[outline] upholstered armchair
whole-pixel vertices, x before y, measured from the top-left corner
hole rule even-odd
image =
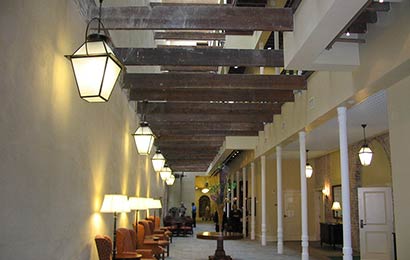
[[[160,218],[161,217],[155,216],[151,216],[147,219],[154,223],[154,234],[163,234],[168,237],[171,243],[172,243],[172,233],[168,227],[161,227]]]
[[[98,235],[95,237],[95,241],[99,258],[99,260],[111,260],[112,256],[112,242],[109,236]]]
[[[170,254],[169,247],[170,242],[168,241],[168,237],[164,236],[166,235],[153,234],[153,228],[154,230],[153,223],[153,222],[146,220],[142,220],[138,222],[140,223],[138,224],[142,224],[144,228],[144,240],[147,244],[147,242],[151,243],[154,242],[158,243],[159,246],[168,248],[167,249],[167,257]],[[157,239],[154,240],[155,236]]]
[[[164,247],[158,242],[160,241],[155,241],[152,239],[145,239],[145,230],[144,225],[140,224],[138,224],[137,229],[137,237],[136,235],[137,241],[137,248],[140,249],[151,249],[154,254],[158,259],[161,258],[164,260],[166,251]]]
[[[140,254],[142,255],[142,259],[156,259],[153,257],[154,253],[151,249],[137,249],[136,236],[135,231],[131,229],[122,228],[118,228],[116,232],[117,236],[116,242],[117,252],[117,258],[121,258],[121,256],[128,256],[134,254]]]

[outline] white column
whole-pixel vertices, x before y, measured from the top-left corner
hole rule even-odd
[[[242,170],[243,191],[242,198],[243,205],[242,210],[242,221],[243,227],[242,232],[244,237],[246,237],[246,227],[247,223],[246,214],[246,193],[247,189],[246,184],[246,170],[245,166]]]
[[[255,240],[255,166],[254,162],[251,162],[251,240]]]
[[[262,154],[261,159],[261,242],[262,246],[266,246],[266,186],[265,188],[266,182],[266,156]]]
[[[277,248],[278,254],[283,254],[283,220],[282,189],[282,150],[281,146],[277,146],[276,148],[277,170]]]
[[[306,147],[305,143],[306,139],[306,133],[303,131],[299,132],[300,156],[300,170],[301,192],[301,203],[302,225],[302,237],[301,235],[302,243],[301,241],[302,249],[302,260],[309,260],[308,243],[308,219],[307,196],[307,189],[306,172],[305,174],[306,168]]]
[[[230,209],[232,205],[234,197],[234,190],[232,189],[234,182],[233,177],[232,175],[231,184],[230,199],[229,201],[231,202],[228,204],[227,214],[228,212],[227,217],[231,216],[230,215]]]
[[[346,113],[346,107],[338,107],[337,110],[338,114],[339,130],[340,154],[341,172],[342,195],[343,223],[343,260],[352,260],[351,230],[351,224],[350,201],[350,194],[349,175],[348,152],[347,134]]]
[[[237,202],[236,203],[239,209],[239,196],[240,192],[239,194],[240,185],[239,181],[240,181],[239,179],[240,173],[238,170],[236,173],[236,185],[237,183],[236,190],[236,195],[235,195],[237,199]]]
[[[274,50],[279,50],[280,48],[279,36],[279,32],[277,31],[273,32],[274,34]],[[275,67],[275,74],[278,75],[280,74],[280,69],[279,67]]]

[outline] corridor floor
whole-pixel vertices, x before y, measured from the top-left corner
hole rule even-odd
[[[261,246],[259,241],[252,241],[248,239],[242,239],[244,240],[228,241],[224,241],[224,246],[226,254],[231,256],[235,260],[247,260],[251,259],[260,260],[264,259],[287,260],[295,260],[300,259],[300,251],[296,249],[285,247],[283,256],[276,253],[276,245],[272,242],[268,243],[267,246]],[[207,260],[209,255],[213,255],[216,248],[216,241],[201,240],[196,238],[196,233],[204,231],[214,231],[214,224],[203,224],[201,223],[195,228],[193,236],[181,237],[174,237],[170,248],[171,255],[166,259],[181,260]],[[310,256],[310,260],[319,260],[321,259]]]

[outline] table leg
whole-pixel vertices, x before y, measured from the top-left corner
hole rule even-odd
[[[232,260],[232,258],[228,255],[226,255],[224,249],[223,244],[223,240],[218,239],[217,242],[217,248],[215,252],[214,256],[209,256],[209,260]]]

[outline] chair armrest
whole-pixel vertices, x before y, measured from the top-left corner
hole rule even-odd
[[[150,249],[138,249],[136,250],[138,254],[141,254],[143,258],[149,258],[153,256],[154,254],[152,250]]]

